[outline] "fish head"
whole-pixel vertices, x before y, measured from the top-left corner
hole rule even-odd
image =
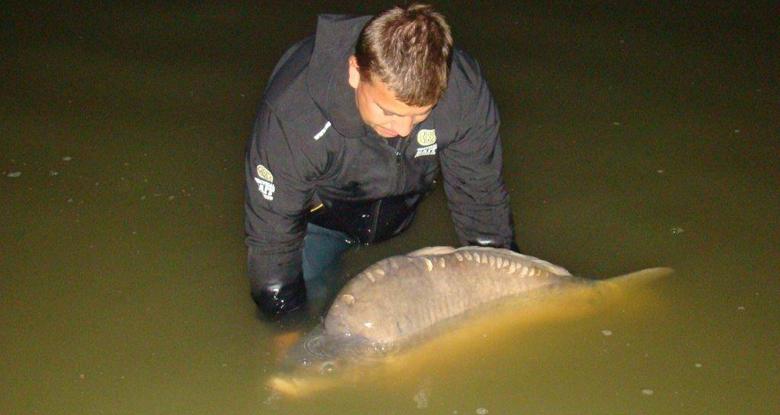
[[[324,374],[333,373],[340,364],[341,357],[339,348],[332,338],[328,336],[322,326],[318,326],[303,337],[287,351],[280,364],[279,372],[284,373],[307,372],[319,373]]]
[[[345,384],[353,383],[360,378],[366,367],[376,364],[391,347],[387,345],[379,345],[359,336],[339,335],[329,335],[322,326],[318,326],[289,349],[268,383],[271,388],[287,396],[299,396]]]

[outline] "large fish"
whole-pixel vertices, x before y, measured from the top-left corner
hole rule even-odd
[[[573,276],[565,269],[542,260],[503,249],[472,247],[431,247],[379,261],[354,277],[337,295],[322,323],[290,350],[280,370],[270,381],[272,389],[287,395],[300,395],[337,384],[348,375],[365,374],[366,369],[380,365],[458,329],[497,309],[509,310],[513,313],[534,313],[541,309],[566,308],[576,314],[582,310],[576,304],[590,305],[636,283],[642,283],[670,273],[668,268],[654,268],[605,280],[590,280]],[[499,307],[501,303],[513,302],[513,307]]]

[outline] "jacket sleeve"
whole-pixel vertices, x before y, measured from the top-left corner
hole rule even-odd
[[[454,141],[440,151],[443,184],[454,224],[461,244],[498,247],[517,250],[515,242],[512,216],[509,204],[509,197],[501,176],[502,166],[502,154],[499,133],[499,115],[495,104],[475,62],[472,62],[471,74],[473,86],[467,88],[461,87],[461,119],[459,131]]]
[[[262,103],[248,145],[245,163],[245,219],[246,241],[248,248],[248,268],[253,298],[262,308],[260,294],[275,296],[286,287],[296,287],[297,295],[303,295],[302,260],[301,250],[306,223],[305,211],[310,203],[313,192],[313,184],[299,173],[295,157],[300,151],[285,132],[283,125],[267,103]],[[275,301],[271,299],[264,302]]]

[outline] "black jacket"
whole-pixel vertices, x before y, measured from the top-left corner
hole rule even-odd
[[[419,202],[434,186],[434,180],[441,174],[453,221],[462,243],[510,248],[514,235],[508,195],[500,175],[502,161],[497,110],[476,62],[460,50],[455,50],[447,90],[425,121],[417,125],[407,138],[392,140],[382,138],[362,122],[355,103],[355,91],[348,83],[348,62],[359,34],[369,17],[325,15],[319,17],[316,35],[300,42],[287,51],[275,68],[260,105],[246,155],[246,225],[250,277],[253,293],[301,281],[301,253],[307,221],[344,232],[364,243],[374,242],[396,234],[408,225]]]

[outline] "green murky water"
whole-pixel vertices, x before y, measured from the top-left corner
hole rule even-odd
[[[313,32],[315,15],[322,12],[374,13],[386,4],[254,2],[217,4],[148,2],[133,4],[0,4],[0,336],[0,412],[4,414],[247,414],[259,413],[386,414],[428,413],[435,414],[703,414],[778,413],[779,404],[780,281],[780,105],[777,2],[706,7],[660,2],[631,6],[595,2],[503,4],[441,2],[459,44],[479,59],[502,112],[505,168],[522,249],[587,276],[607,277],[650,266],[672,266],[678,272],[656,288],[662,302],[637,313],[617,311],[476,338],[457,361],[296,401],[278,398],[263,386],[274,365],[272,336],[277,330],[257,322],[244,274],[242,153],[257,102],[273,64],[289,44]],[[345,265],[352,272],[382,257],[427,245],[456,243],[441,193],[426,201],[415,225],[404,237],[350,254]]]

